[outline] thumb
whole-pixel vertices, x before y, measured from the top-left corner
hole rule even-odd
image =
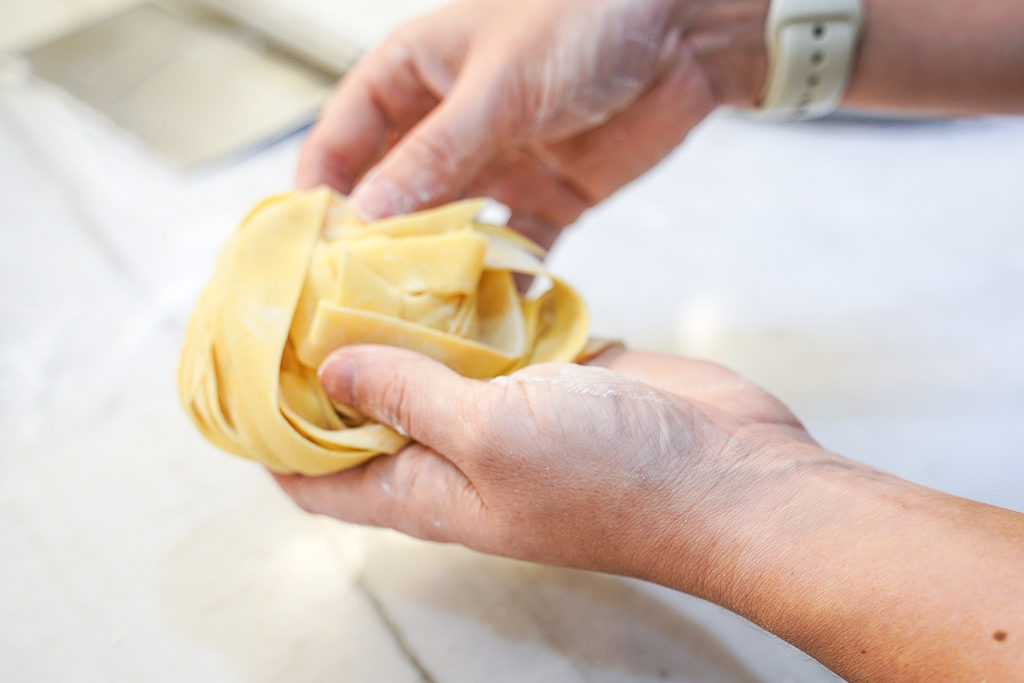
[[[476,422],[472,417],[483,408],[488,390],[488,384],[463,377],[437,361],[409,350],[385,346],[355,345],[341,348],[328,355],[319,368],[320,381],[330,397],[446,456],[458,456],[474,439],[471,426]]]
[[[368,220],[398,215],[448,202],[460,195],[484,166],[492,159],[499,144],[498,109],[489,103],[494,99],[468,85],[464,78],[434,110],[398,142],[355,188],[351,197],[356,209]]]

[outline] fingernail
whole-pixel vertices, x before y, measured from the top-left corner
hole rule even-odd
[[[358,186],[353,193],[351,199],[356,210],[364,220],[372,220],[407,213],[413,208],[414,200],[395,183],[383,177],[370,177]]]
[[[337,356],[336,352],[327,357],[319,367],[318,374],[321,384],[329,396],[340,403],[351,405],[356,395],[357,369],[356,364],[349,358],[342,356]]]

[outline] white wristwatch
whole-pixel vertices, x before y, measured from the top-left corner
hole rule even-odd
[[[771,118],[812,118],[826,115],[836,109],[844,92],[853,61],[863,15],[861,0],[771,0],[766,26],[766,40],[768,56],[768,73],[764,94],[757,106],[757,112]]]

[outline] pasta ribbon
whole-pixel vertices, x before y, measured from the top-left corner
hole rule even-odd
[[[180,399],[188,415],[207,439],[228,452],[261,462],[276,471],[318,475],[349,468],[380,454],[397,452],[409,439],[345,406],[334,404],[319,384],[316,369],[329,352],[343,345],[369,343],[402,346],[430,356],[469,378],[491,378],[540,361],[573,361],[587,345],[588,314],[584,302],[572,288],[546,271],[542,263],[543,250],[509,229],[476,221],[484,200],[469,200],[405,216],[370,222],[360,221],[343,196],[324,188],[273,196],[256,205],[223,248],[213,276],[200,297],[188,327],[177,378]],[[514,274],[530,275],[535,282],[526,296],[517,289]]]

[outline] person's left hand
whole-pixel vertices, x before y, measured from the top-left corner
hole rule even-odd
[[[922,487],[827,451],[815,444],[789,411],[768,394],[717,365],[670,356],[612,350],[597,358],[598,368],[563,364],[536,365],[486,383],[467,379],[412,351],[383,347],[345,347],[329,357],[322,369],[323,382],[333,397],[410,434],[418,443],[354,469],[319,478],[277,475],[282,487],[305,509],[360,523],[388,526],[427,539],[458,542],[478,550],[527,560],[636,576],[715,602],[784,638],[850,680],[1015,679],[1024,661],[1019,635],[1024,629],[1019,607],[1024,591],[1024,516]]]
[[[825,458],[791,413],[770,395],[726,369],[700,361],[613,349],[595,359],[596,368],[562,363],[532,366],[488,382],[466,379],[438,363],[407,350],[369,346],[340,348],[321,368],[323,383],[331,397],[407,434],[416,441],[396,454],[380,456],[356,468],[319,478],[276,474],[280,486],[304,509],[357,523],[391,527],[424,539],[456,542],[481,551],[539,562],[626,574],[666,582],[697,594],[715,595],[707,577],[727,575],[711,566],[727,565],[733,538],[760,533],[756,525],[767,524],[776,499],[787,494],[791,461],[809,452]]]

